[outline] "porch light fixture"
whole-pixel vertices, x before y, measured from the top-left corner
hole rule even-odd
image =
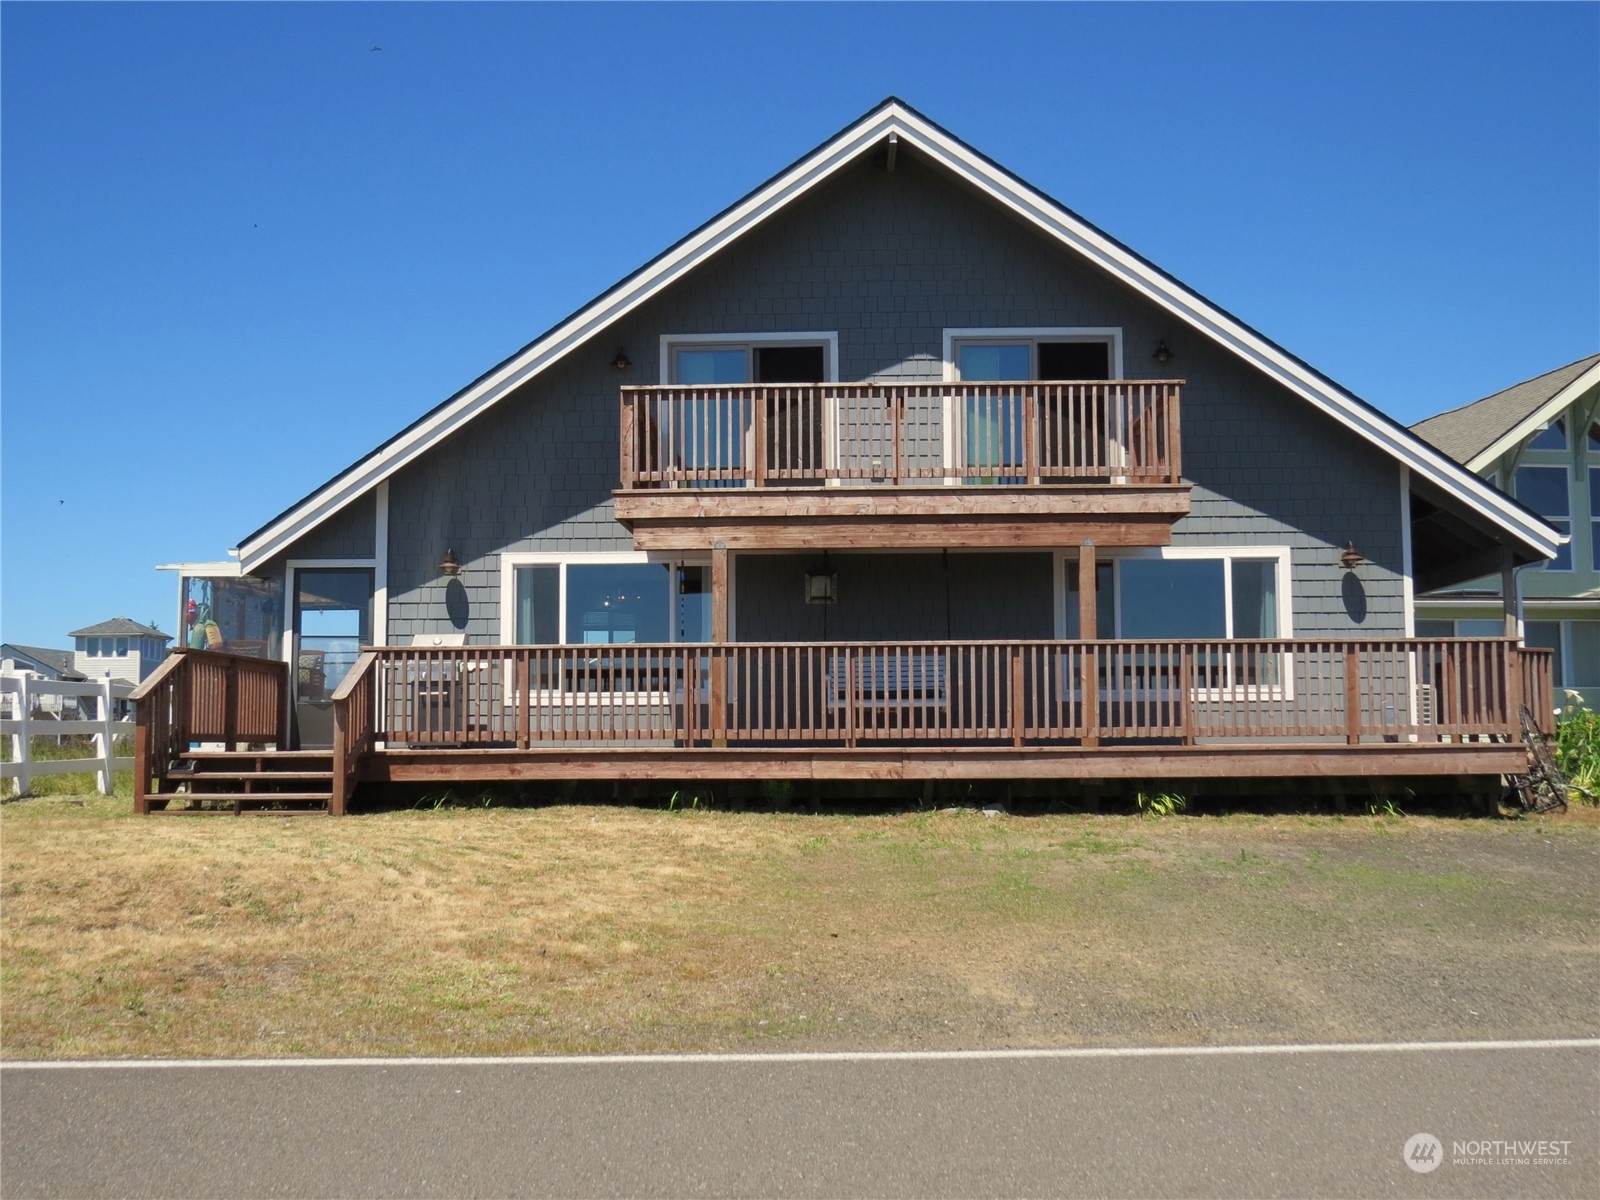
[[[447,549],[445,557],[439,565],[439,570],[446,576],[454,577],[459,573],[460,565],[454,554],[452,549]]]
[[[808,572],[805,577],[805,604],[833,604],[837,602],[837,583],[838,577],[836,573],[812,573]]]
[[[616,355],[611,362],[611,367],[618,372],[625,372],[631,368],[633,364],[623,348],[619,347]]]
[[[1348,541],[1338,560],[1345,569],[1352,570],[1360,563],[1365,561],[1364,557],[1355,547],[1353,541]]]
[[[1164,339],[1161,339],[1153,355],[1154,360],[1159,364],[1164,365],[1174,357],[1172,352],[1168,347]]]

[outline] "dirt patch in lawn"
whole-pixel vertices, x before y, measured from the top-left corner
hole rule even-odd
[[[1136,818],[987,816],[972,811],[874,816],[790,816],[579,807],[290,819],[133,819],[121,802],[52,798],[7,805],[0,817],[0,1047],[7,1057],[510,1053],[700,1049],[938,1047],[1594,1035],[1599,1032],[1600,824],[1589,815],[1518,821],[1311,817]]]

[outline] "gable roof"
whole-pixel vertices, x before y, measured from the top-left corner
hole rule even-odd
[[[1600,354],[1595,354],[1508,388],[1467,405],[1431,417],[1411,427],[1413,431],[1474,471],[1480,471],[1560,414],[1585,392],[1600,384]]]
[[[74,654],[73,650],[60,650],[6,643],[0,646],[0,658],[29,659],[38,668],[53,672],[59,676],[74,674],[73,669]]]
[[[1396,460],[1413,475],[1481,514],[1528,559],[1552,557],[1561,536],[1541,519],[1321,373],[896,98],[891,97],[482,376],[242,541],[236,551],[243,571],[250,571],[446,438],[468,422],[785,207],[892,137],[914,148],[1027,223],[1231,351]]]
[[[95,637],[118,636],[152,638],[170,641],[172,637],[152,627],[133,621],[127,617],[119,617],[88,627],[70,632],[68,636],[75,637]]]

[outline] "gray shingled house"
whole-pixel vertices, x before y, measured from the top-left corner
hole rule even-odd
[[[1591,707],[1600,707],[1600,353],[1514,385],[1475,402],[1419,422],[1412,430],[1467,467],[1522,501],[1570,539],[1552,559],[1516,572],[1512,609],[1522,617],[1526,644],[1551,649],[1555,686],[1579,692]],[[1429,636],[1471,636],[1499,628],[1504,607],[1502,580],[1498,574],[1422,594],[1416,597],[1416,632]]]
[[[1448,773],[1485,779],[1521,765],[1519,706],[1547,707],[1549,658],[1503,637],[1414,640],[1412,594],[1552,557],[1560,538],[1538,515],[900,101],[889,99],[249,535],[222,564],[177,564],[187,645],[144,695],[143,808],[170,802],[174,767],[214,774],[217,793],[251,797],[292,767],[307,805],[338,810],[362,779],[714,779],[1167,778]]]

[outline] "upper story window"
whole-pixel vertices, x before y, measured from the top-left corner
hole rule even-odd
[[[1120,377],[1120,330],[1108,328],[1039,328],[1031,329],[958,329],[945,331],[946,369],[951,378],[964,383],[995,383],[1049,381],[1106,381]],[[968,483],[1021,483],[1024,477],[1014,473],[1024,465],[1027,409],[1021,396],[1005,389],[967,391],[950,415],[954,461],[975,471]],[[1101,446],[1107,439],[1109,421],[1101,402],[1054,396],[1040,398],[1039,460],[1046,466],[1062,466],[1072,446]]]
[[[798,333],[764,335],[746,334],[724,335],[667,335],[663,337],[663,382],[684,385],[724,385],[779,383],[818,383],[835,379],[837,367],[837,335],[832,333]]]
[[[1558,418],[1537,432],[1528,443],[1528,449],[1539,450],[1566,450],[1568,446],[1565,418]]]
[[[1515,476],[1515,491],[1517,499],[1540,514],[1553,526],[1570,538],[1572,530],[1572,510],[1568,468],[1562,466],[1522,466],[1517,469]],[[1572,547],[1569,539],[1547,565],[1548,570],[1569,571],[1573,569]]]

